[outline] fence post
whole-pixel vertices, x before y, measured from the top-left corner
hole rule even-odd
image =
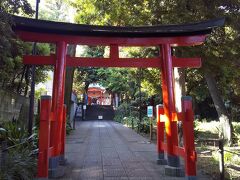
[[[149,125],[150,131],[150,143],[152,140],[152,136],[153,124],[152,126],[153,117],[150,117],[150,127]]]
[[[131,118],[131,121],[132,129],[134,129],[134,125],[133,118]]]
[[[183,133],[184,147],[186,154],[185,159],[185,163],[186,179],[192,180],[196,179],[196,159],[197,157],[195,149],[194,140],[194,127],[193,123],[194,119],[194,116],[192,108],[192,98],[189,96],[186,96],[182,97],[182,110],[184,114],[183,123]]]
[[[225,179],[224,174],[225,173],[224,166],[224,143],[223,139],[219,139],[219,166],[220,176],[220,180],[224,180]]]
[[[49,159],[49,155],[50,137],[50,122],[51,104],[51,96],[43,96],[41,97],[40,108],[40,118],[39,137],[39,145],[38,164],[38,172],[37,177],[40,178],[46,178],[48,177]]]

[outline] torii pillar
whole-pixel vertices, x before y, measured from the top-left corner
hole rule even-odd
[[[65,159],[64,154],[61,154],[62,143],[61,139],[62,135],[62,131],[64,114],[64,90],[65,84],[66,62],[66,43],[63,41],[56,43],[56,62],[54,66],[54,78],[53,82],[52,103],[53,120],[51,126],[51,133],[50,146],[54,148],[53,149],[52,155],[49,159],[49,165],[50,173],[52,173],[52,177],[56,176],[54,174],[59,164],[60,163],[65,161]]]
[[[180,161],[179,156],[174,155],[174,146],[178,146],[178,138],[177,123],[175,120],[174,114],[176,114],[175,101],[174,95],[173,72],[173,67],[171,51],[171,46],[168,44],[164,44],[161,46],[162,62],[161,70],[162,82],[163,106],[165,118],[166,142],[167,140],[167,165],[168,165],[170,169],[177,168],[173,171],[177,171],[180,167]],[[168,169],[168,167],[165,168]]]

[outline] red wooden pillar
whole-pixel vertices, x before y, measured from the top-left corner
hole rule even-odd
[[[162,64],[161,68],[162,72],[162,82],[163,102],[165,118],[165,127],[166,131],[167,147],[168,161],[168,165],[174,167],[179,167],[180,165],[179,157],[174,154],[174,146],[178,146],[177,124],[177,122],[174,122],[174,118],[173,116],[176,111],[175,108],[174,92],[173,75],[172,57],[171,54],[171,46],[168,44],[163,44],[161,49],[162,55]]]
[[[157,125],[157,148],[158,156],[157,163],[162,165],[167,164],[167,161],[165,159],[163,143],[164,143],[164,120],[161,120],[161,115],[164,115],[164,110],[163,105],[157,105],[156,107],[157,111],[156,109]]]
[[[53,147],[54,145],[54,138],[56,137],[55,133],[56,135],[56,130],[54,129],[56,129],[55,125],[56,127],[56,120],[54,110],[56,106],[57,101],[56,103],[57,92],[56,89],[57,91],[56,85],[57,87],[56,81],[57,83],[57,78],[56,63],[54,66],[54,75],[53,82],[52,97],[52,105],[51,109],[52,113],[52,117],[50,129],[50,146]]]
[[[66,66],[66,43],[64,42],[59,42],[57,43],[56,54],[56,62],[54,76],[54,84],[53,95],[54,99],[53,106],[54,122],[55,120],[52,130],[52,144],[54,148],[54,156],[56,156],[60,155],[61,145],[62,124],[63,119],[63,115],[64,95],[64,82]]]
[[[47,178],[48,176],[49,159],[49,155],[50,137],[50,123],[51,105],[51,96],[43,96],[41,97],[40,108],[40,119],[39,138],[39,145],[38,164],[38,168],[37,177],[40,178]]]
[[[66,109],[67,109],[66,105],[64,105],[63,112],[63,122],[62,126],[63,124],[62,131],[62,136],[61,140],[62,142],[61,155],[64,155],[65,153],[65,147],[66,133],[66,117],[67,113],[66,115]]]
[[[185,96],[183,97],[182,98],[182,109],[184,114],[183,125],[183,131],[184,147],[186,155],[185,156],[185,170],[187,179],[195,179],[196,177],[196,163],[197,155],[195,150],[194,139],[194,124],[193,126],[194,114],[192,108],[192,98],[189,96]]]

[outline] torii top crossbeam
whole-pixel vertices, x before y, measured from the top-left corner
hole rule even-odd
[[[15,30],[22,40],[27,41],[47,42],[49,43],[59,41],[64,41],[70,44],[100,45],[118,44],[116,45],[134,45],[139,46],[144,45],[144,46],[165,44],[165,43],[177,45],[189,45],[198,44],[202,43],[205,39],[205,35],[210,34],[213,28],[224,25],[224,18],[220,18],[212,20],[199,22],[200,23],[192,23],[180,25],[169,25],[147,26],[130,27],[104,26],[87,25],[56,22],[26,18],[22,17],[14,16],[15,27],[14,25],[13,29]]]
[[[94,58],[72,57],[67,57],[67,66],[104,67],[148,67],[159,68],[161,65],[160,57],[156,58],[119,58],[119,46],[160,46],[164,44],[168,44],[171,46],[187,46],[198,45],[204,42],[207,35],[210,34],[213,28],[224,25],[224,18],[220,18],[203,22],[178,25],[167,25],[149,26],[127,27],[105,26],[100,26],[76,24],[39,20],[15,16],[14,17],[15,26],[12,28],[23,41],[51,43],[64,42],[67,44],[94,45],[101,45],[110,46],[110,58]],[[55,56],[24,56],[24,64],[49,65],[55,65]],[[200,58],[179,58],[173,57],[173,67],[200,67],[201,65]]]

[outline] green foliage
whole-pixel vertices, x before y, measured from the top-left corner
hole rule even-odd
[[[39,18],[41,19],[54,21],[69,22],[70,20],[68,16],[70,12],[69,11],[69,7],[65,0],[57,0],[53,1],[49,0],[45,0],[44,5],[45,5],[44,7],[42,2],[40,5],[39,14]],[[35,4],[35,1],[34,2]]]
[[[236,137],[236,142],[238,145],[239,147],[240,145],[240,123],[238,122],[239,123],[233,122],[234,134],[235,139]]]
[[[130,93],[125,95],[126,96],[133,96],[133,94],[130,94],[136,92],[136,79],[132,76],[134,76],[134,72],[132,69],[114,68],[107,68],[109,69],[100,68],[97,74],[100,78],[100,84],[105,87],[108,90],[111,92],[116,93],[121,93],[125,94],[126,93]]]
[[[139,121],[138,117],[139,115],[139,109],[131,104],[126,102],[122,102],[124,103],[121,103],[119,107],[116,109],[114,119],[115,121],[125,124],[131,124],[130,121],[134,120],[134,128],[136,124]],[[137,122],[135,122],[136,120]]]
[[[35,91],[35,97],[36,99],[40,99],[40,97],[44,94],[46,93],[44,92],[47,92],[46,88],[42,87],[38,89]]]
[[[33,145],[33,148],[37,148],[36,141],[37,143],[37,133],[33,133],[30,137],[28,136],[27,129],[22,125],[17,124],[16,122],[11,122],[7,121],[2,125],[2,128],[0,128],[0,140],[3,141],[7,142],[8,147],[9,146],[13,146],[18,145],[20,144],[25,146],[30,145],[30,146]],[[33,143],[28,143],[31,142]]]
[[[192,69],[186,71],[187,79],[186,85],[187,87],[187,94],[196,97],[196,103],[202,102],[210,96],[205,79],[205,72],[208,71],[213,75],[217,82],[217,85],[223,97],[224,101],[228,106],[228,110],[232,113],[232,117],[237,120],[239,119],[239,113],[238,111],[240,102],[239,69],[240,62],[239,53],[240,42],[239,41],[239,32],[240,8],[238,0],[223,1],[219,0],[213,1],[197,0],[191,1],[187,0],[179,1],[169,1],[165,0],[161,1],[153,0],[146,0],[142,1],[136,0],[126,0],[120,1],[114,0],[110,2],[102,0],[95,1],[75,0],[70,0],[71,4],[76,8],[77,12],[75,19],[76,23],[81,23],[101,25],[133,26],[140,25],[173,24],[194,22],[202,20],[211,19],[217,17],[226,17],[226,27],[216,29],[207,39],[206,43],[202,46],[198,47],[192,47],[174,48],[177,56],[190,57],[200,56],[203,60],[203,68],[198,70]],[[142,85],[143,89],[151,89],[148,93],[152,95],[156,94],[155,89],[159,91],[158,80],[157,73],[151,73],[157,76],[148,81],[143,80]],[[135,57],[142,56],[144,51],[139,52],[135,49],[131,55]],[[210,101],[209,106],[214,105]],[[150,74],[153,70],[149,70]]]
[[[69,135],[73,129],[72,128],[70,125],[70,123],[67,123],[66,126],[66,134]]]
[[[231,168],[226,168],[227,166],[227,164],[232,165],[240,165],[240,159],[238,155],[234,154],[234,151],[232,151],[233,153],[225,151],[224,153],[224,157],[225,171],[226,174],[225,175],[227,179],[239,179],[235,176],[237,175],[239,178],[239,174],[237,171],[237,173],[231,170]],[[213,153],[213,159],[217,162],[219,162],[219,153],[220,152],[216,151],[214,152]]]
[[[150,131],[150,119],[146,116],[146,109],[144,109],[145,111],[142,112],[143,117],[141,122],[140,123],[139,116],[139,108],[130,103],[123,102],[117,109],[116,108],[114,119],[115,121],[123,124],[135,130],[139,130],[141,132],[145,133],[149,133]],[[156,124],[156,120],[154,119],[152,123],[155,124]]]
[[[75,71],[74,82],[73,88],[74,86],[75,91],[79,92],[83,93],[82,94],[87,92],[88,88],[91,83],[95,83],[99,81],[98,72],[99,68],[89,67],[85,68],[78,68],[76,73]],[[98,46],[85,46],[84,48],[83,46],[83,51],[81,55],[83,57],[103,57],[104,55],[104,47]]]
[[[36,173],[36,169],[37,163],[36,159],[33,155],[31,150],[27,147],[23,147],[21,148],[15,147],[17,148],[11,149],[9,150],[7,155],[5,158],[5,163],[2,167],[0,174],[0,179],[5,180],[28,180],[33,179]]]
[[[67,117],[66,126],[66,134],[69,135],[73,129],[72,129],[69,116]]]
[[[24,43],[17,38],[11,28],[13,23],[11,18],[11,14],[18,15],[31,16],[34,12],[31,7],[27,0],[12,1],[10,0],[4,0],[0,2],[0,25],[1,23],[0,32],[1,36],[0,43],[0,83],[3,88],[20,93],[24,91],[24,95],[27,95],[28,92],[30,69],[22,64],[22,58],[23,54],[32,54],[32,43]],[[46,76],[45,70],[50,69],[45,67],[37,67],[36,72],[36,83],[40,82],[45,80]],[[48,44],[38,44],[37,47],[37,54],[41,55],[50,54],[50,48]]]
[[[117,109],[115,112],[114,120],[121,123],[123,121],[124,117],[126,117],[130,115],[130,107],[128,103],[122,103]]]
[[[37,141],[38,141],[36,133],[29,137],[26,129],[20,125],[16,123],[9,122],[5,122],[0,129],[0,138],[1,142],[5,142],[7,146],[8,149],[3,152],[4,154],[4,160],[1,167],[0,174],[1,179],[12,179],[14,180],[33,179],[34,176],[36,172],[36,161]]]
[[[194,120],[194,125],[193,123],[194,127],[194,137],[197,138],[198,138],[199,134],[199,126],[200,124],[198,120]]]
[[[11,17],[9,13],[14,14],[21,12],[25,14],[33,14],[33,10],[32,10],[30,5],[29,4],[26,0],[14,1],[6,0],[2,0],[0,3],[0,25],[1,23],[0,30],[1,37],[0,42],[0,65],[1,79],[7,76],[9,72],[14,71],[14,68],[19,65],[20,58],[19,55],[22,50],[22,43],[13,39],[14,35],[11,29],[12,22]],[[4,71],[4,70],[8,70],[8,71]]]

